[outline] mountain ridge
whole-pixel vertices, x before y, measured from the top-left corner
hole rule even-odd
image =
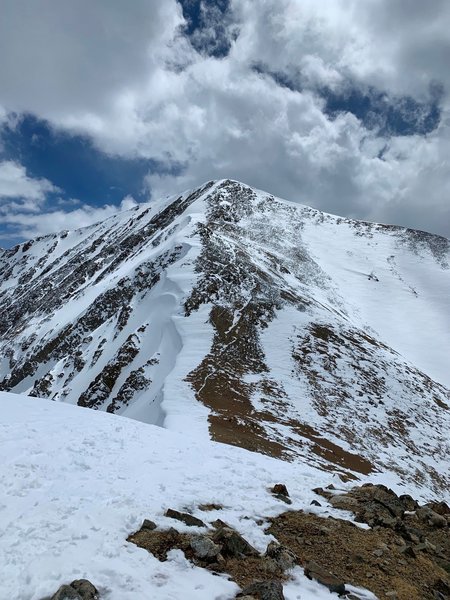
[[[384,469],[437,493],[448,486],[446,429],[450,424],[445,358],[448,319],[444,300],[448,297],[449,241],[438,236],[394,226],[352,221],[279,199],[233,180],[220,180],[152,205],[140,206],[82,230],[46,236],[0,254],[1,311],[0,389],[76,403],[203,436],[291,460],[299,456],[347,478],[371,476]]]

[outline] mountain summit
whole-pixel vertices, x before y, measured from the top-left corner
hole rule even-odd
[[[46,236],[0,252],[0,389],[107,411],[290,460],[301,457],[318,467],[336,472],[346,479],[389,473],[412,486],[439,494],[449,490],[448,460],[450,423],[448,353],[450,278],[450,241],[421,231],[336,217],[305,206],[290,203],[232,180],[223,180],[157,203],[144,204],[87,228]]]

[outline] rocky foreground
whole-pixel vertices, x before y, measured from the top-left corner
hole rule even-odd
[[[306,575],[326,587],[329,591],[349,600],[368,599],[367,589],[381,600],[445,600],[450,598],[450,507],[444,502],[434,502],[421,506],[409,495],[397,496],[393,491],[382,485],[364,484],[343,494],[330,487],[326,489],[318,488],[314,491],[323,498],[312,501],[316,506],[326,501],[335,508],[353,513],[353,520],[321,517],[311,512],[290,510],[268,520],[266,532],[274,537],[263,554],[258,552],[241,534],[220,519],[207,519],[212,510],[215,515],[223,508],[215,503],[198,506],[206,514],[203,521],[189,513],[168,509],[164,516],[195,528],[195,533],[180,532],[174,527],[163,529],[147,518],[140,530],[130,535],[128,541],[146,549],[161,561],[167,560],[168,553],[174,549],[181,550],[193,564],[218,574],[225,574],[239,585],[242,590],[235,596],[241,600],[284,600],[283,584],[289,577],[289,571],[297,565],[303,567]],[[96,600],[100,597],[94,586],[84,579],[61,587],[50,600]],[[290,500],[288,491],[284,485],[278,484],[271,489],[273,495],[288,505]]]

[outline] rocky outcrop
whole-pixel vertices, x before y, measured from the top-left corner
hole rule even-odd
[[[188,513],[180,512],[176,510],[168,508],[164,515],[167,517],[180,521],[189,526],[205,527],[205,523],[201,520],[194,516]]]
[[[263,582],[256,582],[248,586],[235,597],[241,600],[285,600],[285,597],[283,593],[283,587],[279,581],[265,581]]]
[[[81,580],[76,580],[67,585],[62,585],[54,595],[42,600],[99,600],[98,590],[95,587],[91,582],[85,579],[79,579]]]

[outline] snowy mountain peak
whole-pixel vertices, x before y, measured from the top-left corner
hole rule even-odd
[[[0,389],[115,413],[287,459],[300,457],[323,469],[339,472],[343,478],[374,478],[387,470],[413,485],[438,492],[449,488],[446,460],[450,450],[446,433],[450,425],[448,359],[450,243],[438,236],[397,227],[353,221],[279,199],[233,180],[210,181],[197,189],[123,212],[95,225],[76,231],[66,231],[22,244],[0,254]]]

